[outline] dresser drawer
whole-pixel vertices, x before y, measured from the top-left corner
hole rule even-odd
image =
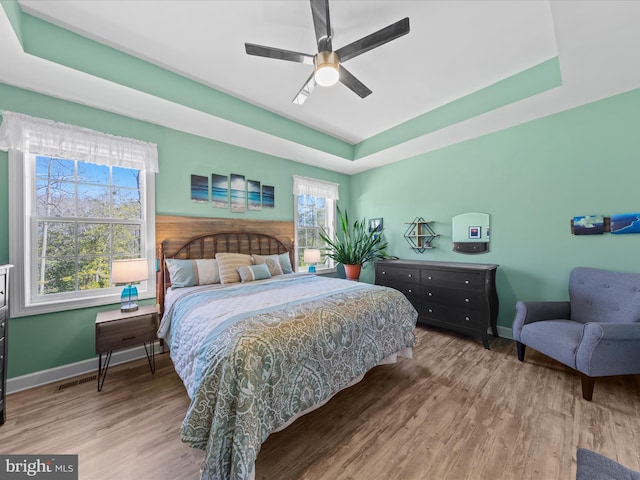
[[[398,283],[419,285],[420,280],[420,270],[416,268],[401,268],[390,266],[377,266],[376,271],[376,284],[395,287]]]
[[[5,371],[5,344],[6,340],[4,336],[3,336],[1,337],[0,338],[0,379],[4,378],[3,375]]]
[[[422,284],[426,286],[432,285],[449,286],[453,288],[476,290],[482,290],[484,287],[484,276],[481,272],[469,271],[455,271],[433,270],[429,269],[421,271],[421,276]]]
[[[452,306],[450,307],[481,311],[485,301],[484,296],[482,291],[443,288],[434,286],[426,286],[422,291],[426,302],[431,303],[437,303]]]
[[[8,318],[8,315],[7,308],[4,308],[0,309],[0,338],[4,338],[6,334]]]
[[[136,317],[100,323],[96,325],[96,353],[103,353],[114,350],[140,345],[145,342],[156,341],[156,335],[157,327],[155,315],[145,315]]]
[[[0,308],[4,307],[7,305],[8,297],[7,299],[8,294],[7,281],[8,278],[6,273],[0,273]]]
[[[476,330],[482,327],[485,322],[483,314],[477,310],[476,312],[450,308],[445,305],[430,303],[425,303],[422,313],[426,319],[455,326]]]

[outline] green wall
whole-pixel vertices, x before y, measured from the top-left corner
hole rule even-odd
[[[352,177],[278,158],[0,84],[0,108],[52,119],[159,144],[160,173],[156,176],[156,209],[159,214],[293,220],[292,174],[305,175],[341,183],[341,202],[353,218],[384,218],[385,234],[390,243],[389,253],[403,258],[500,264],[497,280],[500,299],[499,324],[506,332],[512,323],[516,300],[565,299],[570,268],[580,265],[623,271],[639,271],[635,253],[640,243],[640,235],[573,236],[570,232],[570,218],[578,215],[640,212],[636,184],[640,174],[640,148],[640,89],[356,175]],[[94,322],[97,311],[114,308],[107,306],[10,320],[9,377],[14,377],[94,357]],[[276,209],[238,214],[189,201],[189,174],[208,175],[212,173],[239,173],[276,187]],[[451,217],[465,212],[485,212],[491,214],[491,252],[480,255],[462,255],[451,251]],[[418,215],[432,221],[439,236],[434,242],[436,248],[419,255],[411,251],[403,237],[408,222]],[[0,264],[8,261],[7,153],[0,152]],[[372,282],[373,266],[366,266],[362,279]]]
[[[156,177],[156,210],[157,214],[293,221],[292,175],[303,175],[340,183],[341,204],[348,207],[350,177],[344,175],[196,136],[9,86],[0,83],[0,110],[9,110],[90,128],[103,132],[157,143],[158,147],[160,173]],[[10,319],[8,374],[11,378],[92,358],[95,356],[94,323],[97,311],[114,309],[114,305]],[[190,201],[190,174],[197,174],[207,176],[212,173],[226,174],[237,173],[275,187],[275,208],[239,214]],[[8,262],[8,179],[7,152],[0,152],[0,265]],[[154,303],[150,300],[142,303]]]
[[[640,245],[640,235],[623,235],[573,236],[570,230],[570,220],[577,215],[627,213],[640,212],[638,185],[640,177],[640,89],[617,96],[356,175],[351,180],[351,203],[357,216],[361,218],[383,217],[386,238],[390,243],[389,253],[402,258],[499,264],[497,283],[500,299],[499,326],[511,327],[517,300],[566,299],[568,275],[573,266],[589,266],[621,271],[638,272],[640,268],[637,252]],[[491,241],[489,253],[476,255],[453,253],[451,241],[451,220],[454,215],[468,212],[482,212],[491,214]],[[440,236],[434,241],[435,249],[418,254],[410,250],[403,237],[407,224],[417,216],[434,221],[435,230]],[[364,280],[372,281],[374,269],[369,265],[364,272]]]

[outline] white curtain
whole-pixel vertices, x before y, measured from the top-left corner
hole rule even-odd
[[[339,200],[339,184],[307,177],[293,175],[293,195],[307,195],[319,197],[323,197],[334,200]]]
[[[25,153],[64,158],[104,165],[158,172],[157,144],[106,134],[85,128],[3,110],[0,128],[0,151],[16,150]]]

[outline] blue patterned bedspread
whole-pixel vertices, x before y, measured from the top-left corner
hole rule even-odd
[[[176,370],[185,384],[191,403],[182,426],[182,440],[189,445],[206,451],[202,476],[202,480],[248,479],[254,476],[254,465],[261,445],[271,433],[294,416],[329,398],[392,354],[413,345],[417,312],[401,292],[384,287],[311,275],[285,275],[265,281],[204,288],[178,293],[180,298],[166,310],[158,335],[167,341]]]

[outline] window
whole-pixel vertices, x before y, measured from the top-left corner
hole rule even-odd
[[[304,261],[304,251],[309,248],[322,249],[325,245],[318,235],[322,228],[332,237],[335,232],[335,208],[338,197],[338,184],[310,178],[294,176],[295,220],[295,240],[296,250],[295,254],[297,271],[306,271],[308,266]],[[335,266],[333,260],[322,254],[320,261],[316,266],[317,270],[331,269]]]
[[[31,258],[38,258],[37,275],[31,279],[31,288],[39,298],[51,295],[111,288],[110,269],[112,259],[143,258],[141,235],[144,230],[142,212],[144,185],[140,170],[99,165],[78,161],[41,156],[35,156],[35,209],[33,220],[38,252],[31,252]]]
[[[157,153],[154,145],[151,150],[153,161],[146,162],[149,144],[22,115],[3,111],[3,122],[0,128],[0,146],[9,150],[10,203],[10,260],[16,267],[16,288],[12,289],[12,316],[29,315],[119,302],[122,287],[111,287],[111,263],[114,259],[149,258],[149,280],[139,285],[140,298],[155,297],[152,262],[155,257],[155,231],[154,172],[157,168]],[[7,144],[8,139],[21,138],[20,144]],[[53,148],[45,142],[53,142],[65,148]],[[18,127],[21,137],[10,136]]]

